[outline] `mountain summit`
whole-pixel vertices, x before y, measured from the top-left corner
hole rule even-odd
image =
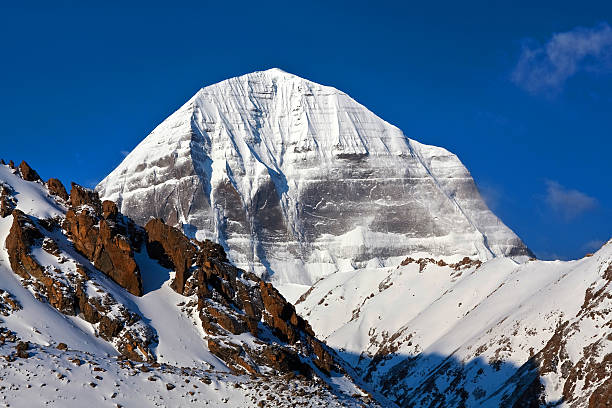
[[[498,256],[526,257],[532,255],[518,237],[489,210],[481,197],[469,172],[455,155],[442,148],[422,144],[405,136],[401,130],[380,118],[342,91],[315,83],[275,68],[229,79],[201,89],[185,104],[153,130],[96,189],[102,198],[116,201],[121,211],[143,224],[152,216],[161,218],[193,237],[218,241],[228,250],[231,261],[281,284],[309,284],[335,271],[395,263],[409,254],[416,257],[429,256],[454,261],[469,257],[485,260]]]

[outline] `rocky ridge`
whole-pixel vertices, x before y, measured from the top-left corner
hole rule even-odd
[[[254,275],[232,266],[220,244],[187,238],[180,230],[169,226],[159,219],[151,219],[143,229],[119,212],[117,206],[109,200],[101,201],[95,192],[73,183],[69,196],[59,180],[42,181],[28,165],[0,167],[3,190],[14,207],[0,222],[5,231],[6,258],[11,269],[19,278],[19,283],[37,299],[48,304],[63,314],[89,323],[96,336],[110,343],[122,357],[133,361],[159,365],[161,346],[172,340],[160,336],[165,330],[162,324],[150,316],[144,317],[140,300],[153,295],[144,291],[152,275],[150,269],[173,271],[167,284],[183,300],[175,306],[182,319],[200,327],[200,348],[216,358],[207,363],[210,368],[222,366],[238,375],[264,376],[297,375],[298,381],[314,381],[315,387],[323,387],[354,402],[367,401],[370,397],[353,384],[335,353],[316,338],[309,324],[296,314],[295,310],[273,286]],[[27,207],[37,200],[21,201],[31,197],[23,194],[29,189],[39,194],[38,201],[47,200],[50,209],[44,211]],[[6,291],[0,298],[1,310],[12,311],[21,306]],[[354,391],[348,396],[333,386],[332,376]]]

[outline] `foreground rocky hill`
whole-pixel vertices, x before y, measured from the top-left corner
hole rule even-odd
[[[18,165],[0,164],[0,240],[4,244],[0,254],[0,310],[3,315],[0,338],[4,382],[2,397],[16,404],[42,405],[43,401],[69,406],[89,401],[96,406],[107,406],[103,401],[129,405],[139,399],[129,392],[143,392],[151,405],[197,405],[203,400],[232,400],[230,406],[260,405],[285,406],[313,401],[336,406],[374,404],[370,396],[353,381],[335,352],[317,339],[310,326],[273,286],[229,263],[222,247],[212,242],[189,239],[182,232],[158,219],[151,219],[143,228],[122,214],[113,202],[100,200],[97,193],[73,184],[69,195],[59,180],[42,181],[38,174],[24,162]],[[50,377],[40,377],[41,366],[53,373]],[[26,391],[35,385],[37,394]]]

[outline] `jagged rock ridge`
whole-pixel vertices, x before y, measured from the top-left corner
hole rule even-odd
[[[0,324],[0,339],[26,337],[32,343],[9,355],[7,361],[19,357],[28,358],[30,348],[40,355],[55,358],[45,347],[56,343],[59,349],[75,348],[92,353],[99,359],[108,359],[107,352],[117,353],[124,359],[148,364],[142,370],[172,369],[165,364],[179,365],[203,376],[226,371],[239,376],[268,376],[278,381],[295,379],[332,400],[343,400],[349,406],[371,401],[370,397],[354,383],[333,351],[317,339],[309,325],[272,285],[228,263],[224,249],[216,243],[189,239],[180,231],[154,218],[143,229],[121,213],[113,202],[100,200],[96,192],[73,184],[69,196],[58,180],[44,182],[37,176],[24,178],[24,174],[37,174],[27,165],[28,172],[0,164],[0,179],[4,196],[11,203],[12,211],[0,218],[0,240],[4,243],[0,264],[3,276],[0,280],[0,311],[9,317],[6,328]],[[39,316],[49,319],[42,324],[27,326]],[[164,281],[150,285],[160,272]],[[62,314],[47,313],[51,307]]]

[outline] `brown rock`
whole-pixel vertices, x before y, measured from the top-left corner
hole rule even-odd
[[[87,209],[80,210],[77,214],[76,210],[70,209],[66,214],[66,216],[63,227],[67,232],[69,237],[72,239],[75,249],[89,259],[92,260],[95,251],[99,233],[97,227],[98,222],[96,217],[91,214]]]
[[[242,357],[245,353],[243,348],[241,346],[231,343],[225,345],[215,338],[209,338],[208,343],[209,351],[220,358],[230,366],[238,366],[243,368],[249,373],[253,374],[257,373],[257,369],[250,364]]]
[[[589,399],[589,403],[588,407],[591,408],[608,407],[612,406],[612,381],[609,377],[608,380],[603,382],[603,384],[596,389],[591,395]]]
[[[105,220],[101,220],[99,226],[99,233],[95,250],[93,255],[94,265],[100,270],[135,296],[142,296],[143,292],[139,268],[134,259],[134,254],[130,244],[123,236],[117,234],[117,231]]]
[[[96,267],[120,285],[136,296],[142,296],[143,292],[140,272],[134,257],[134,253],[131,242],[126,237],[129,233],[129,226],[119,226],[109,219],[98,219],[97,215],[86,208],[76,209],[72,208],[67,212],[63,227],[67,232],[77,250],[94,263]],[[96,205],[97,194],[89,196],[89,192],[73,186],[71,197],[71,202],[80,205],[84,204],[89,206]],[[107,201],[105,205],[107,214],[111,215],[116,207],[113,202]]]
[[[122,305],[117,303],[110,294],[98,290],[98,296],[89,298],[83,288],[83,283],[87,276],[86,271],[65,281],[54,279],[55,274],[60,274],[59,269],[50,274],[30,255],[30,247],[41,240],[43,236],[36,226],[36,220],[15,209],[13,213],[13,222],[5,243],[13,271],[25,279],[36,288],[51,305],[64,314],[75,315],[78,310],[86,321],[97,325],[97,334],[106,340],[113,340],[120,353],[128,358],[138,361],[155,359],[148,347],[154,337],[153,332],[145,326],[139,325],[139,330],[146,330],[137,334],[131,330],[131,325],[140,320],[139,316],[130,312]],[[107,257],[100,256],[96,259],[109,259],[114,268],[114,272],[122,270],[129,271],[127,281],[123,281],[121,276],[110,274],[134,294],[141,293],[140,280],[133,280],[134,275],[140,278],[135,261],[125,254],[131,255],[131,248],[125,237],[113,235],[111,225],[101,226],[101,233],[91,227],[92,234],[96,235],[94,253],[103,252]],[[49,237],[42,244],[46,251],[55,252],[57,248]],[[68,219],[68,227],[74,227],[78,236],[90,236],[87,234],[80,234],[76,219]],[[58,348],[66,348],[65,344],[59,344]],[[88,215],[88,209],[79,213]],[[73,238],[76,248],[80,244]],[[109,314],[112,305],[113,315]],[[78,216],[72,211],[73,217]]]
[[[90,206],[94,211],[97,216],[101,213],[101,204],[98,193],[92,190],[83,187],[73,182],[70,195],[70,202],[72,207],[75,208],[84,205]]]
[[[281,339],[293,344],[300,339],[300,332],[304,332],[310,336],[315,336],[309,324],[303,319],[296,314],[294,306],[286,301],[284,298],[271,284],[260,281],[261,298],[265,309],[268,313],[264,318],[266,322],[271,326],[275,334]]]
[[[264,348],[260,353],[261,358],[263,363],[273,368],[282,373],[292,372],[296,371],[308,377],[310,377],[312,370],[306,364],[302,363],[298,355],[292,350],[274,346],[269,346]]]
[[[102,204],[102,210],[103,218],[107,219],[116,220],[118,214],[118,210],[117,206],[113,201],[105,200]]]
[[[58,246],[56,242],[51,238],[46,237],[43,241],[42,248],[44,250],[48,253],[57,257],[58,256],[60,255],[60,251]]]
[[[247,330],[244,323],[235,318],[229,314],[224,312],[223,311],[212,306],[208,306],[206,309],[206,313],[210,316],[223,328],[233,334],[240,334],[246,332]]]
[[[174,269],[176,273],[175,278],[171,286],[177,293],[184,294],[185,283],[191,274],[191,265],[193,264],[196,254],[196,249],[187,237],[179,230],[173,227],[166,225],[161,219],[152,219],[144,226],[148,236],[147,246],[147,250],[150,257],[159,261],[163,266]]]
[[[9,186],[7,186],[0,184],[0,217],[4,218],[11,214],[14,209],[15,209],[16,203]]]
[[[25,161],[22,161],[20,165],[19,166],[19,170],[23,179],[27,181],[36,181],[41,180],[40,177],[37,172],[32,169]]]
[[[24,213],[19,210],[14,210],[12,214],[13,216],[13,222],[5,243],[9,257],[9,261],[14,272],[23,278],[27,279],[31,276],[41,279],[44,275],[44,270],[30,255],[30,246],[34,245],[34,241],[43,237],[39,230],[33,224],[29,218]]]
[[[69,196],[64,186],[61,182],[61,181],[55,178],[50,178],[46,183],[47,188],[50,193],[63,199],[67,201],[69,198]]]
[[[59,343],[56,347],[58,350],[62,350],[63,351],[68,349],[66,348],[68,348],[66,344],[62,342],[63,343]]]

